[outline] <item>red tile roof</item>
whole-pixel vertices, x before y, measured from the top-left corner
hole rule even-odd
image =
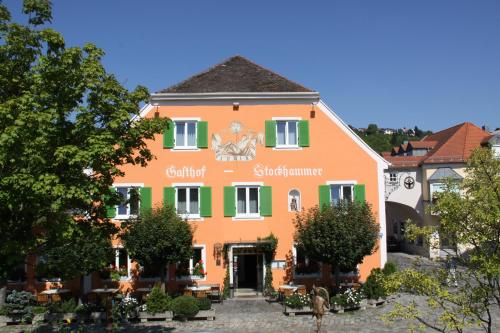
[[[384,156],[394,167],[417,166],[422,164],[443,163],[456,163],[465,162],[470,156],[472,151],[476,148],[480,147],[482,143],[487,138],[492,135],[469,122],[465,122],[452,127],[427,136],[420,141],[413,141],[409,143],[413,148],[433,148],[424,156]]]

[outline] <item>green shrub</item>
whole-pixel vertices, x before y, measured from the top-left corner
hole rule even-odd
[[[93,312],[104,312],[105,310],[103,306],[101,305],[91,303],[87,303],[85,304],[79,305],[75,308],[74,312],[80,315],[84,315],[88,316],[89,315]]]
[[[306,295],[294,294],[285,298],[285,305],[290,308],[295,309],[299,309],[299,310],[306,306],[310,306],[310,297]]]
[[[198,301],[199,310],[210,310],[211,308],[212,303],[211,302],[208,298],[199,298]]]
[[[378,268],[374,268],[371,272],[366,281],[362,287],[362,291],[368,299],[375,299],[384,298],[388,295],[383,285],[383,281],[386,276],[382,270]]]
[[[165,312],[166,311],[171,311],[172,301],[171,297],[161,290],[161,287],[155,286],[150,293],[147,298],[146,302],[146,306],[147,312],[152,314]]]
[[[8,315],[10,312],[10,308],[7,306],[3,306],[1,307],[0,308],[0,315]]]
[[[174,313],[179,316],[186,317],[191,317],[196,315],[199,311],[199,307],[198,302],[194,297],[190,296],[179,296],[173,300],[172,305],[172,309]]]
[[[331,305],[335,305],[346,306],[347,304],[347,298],[342,294],[337,294],[339,295],[332,296],[330,299],[330,303]]]
[[[42,314],[46,312],[47,312],[47,308],[44,306],[33,306],[32,309],[32,313],[35,314]]]
[[[397,272],[397,267],[395,263],[391,262],[386,262],[382,271],[386,277],[387,276],[388,276],[396,272]]]
[[[74,313],[77,307],[77,305],[74,299],[70,299],[70,300],[60,302],[52,303],[48,306],[49,312],[54,313]]]
[[[24,307],[25,306],[35,305],[36,304],[36,300],[35,296],[31,293],[26,291],[19,291],[13,290],[7,297],[6,299],[6,303],[20,305]]]

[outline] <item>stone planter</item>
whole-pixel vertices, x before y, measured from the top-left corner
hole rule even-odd
[[[0,327],[2,327],[13,324],[18,324],[22,322],[22,315],[18,314],[11,314],[9,315],[0,315]]]
[[[35,314],[32,320],[32,324],[43,322],[44,320],[45,313],[41,313],[39,314]]]
[[[47,322],[52,322],[71,321],[76,321],[78,317],[77,317],[76,313],[45,313],[44,316],[44,320]]]
[[[383,305],[385,303],[385,299],[379,298],[377,299],[368,299],[367,302],[368,306],[373,307],[375,307]]]
[[[339,313],[343,313],[344,311],[344,307],[341,305],[333,304],[335,305],[331,305],[331,307],[330,311],[332,312]]]
[[[106,321],[107,318],[106,313],[107,312],[91,312],[89,318],[89,320],[95,322],[93,323],[98,323]]]
[[[191,318],[201,319],[205,319],[211,321],[215,319],[215,309],[211,309],[209,310],[201,310],[193,317]]]
[[[284,312],[286,315],[293,316],[303,314],[311,314],[312,312],[312,308],[308,306],[304,306],[302,309],[298,309],[292,308],[285,306]]]
[[[139,312],[138,313],[138,318],[139,318],[141,322],[146,322],[149,320],[155,320],[172,321],[173,317],[173,313],[172,311],[168,311],[161,313],[156,313],[154,314],[146,312],[141,311]]]

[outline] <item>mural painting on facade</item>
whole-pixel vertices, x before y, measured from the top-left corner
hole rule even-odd
[[[244,125],[237,121],[232,121],[229,125],[228,129],[212,134],[212,148],[215,152],[216,160],[221,161],[249,161],[255,159],[256,155],[257,145],[264,145],[264,133],[258,133],[250,129],[245,129]]]
[[[403,184],[406,189],[409,190],[413,189],[415,185],[415,179],[408,173],[393,173],[393,177],[390,173],[384,175],[386,188],[385,195],[385,200],[387,201],[392,193],[399,189],[401,185],[401,179],[403,179]]]

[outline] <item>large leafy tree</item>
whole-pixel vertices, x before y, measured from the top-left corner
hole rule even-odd
[[[480,326],[487,332],[492,332],[499,329],[498,314],[500,307],[500,160],[495,158],[491,150],[484,148],[475,150],[468,162],[467,175],[461,184],[448,183],[445,192],[437,194],[437,200],[431,208],[433,214],[438,215],[440,220],[440,227],[421,227],[411,226],[408,230],[407,238],[414,239],[418,234],[430,239],[434,233],[438,232],[441,238],[447,238],[456,246],[449,259],[457,264],[456,279],[458,287],[452,289],[441,282],[453,279],[446,268],[428,271],[413,269],[404,270],[394,275],[388,283],[388,287],[395,291],[401,290],[424,296],[427,300],[426,307],[433,309],[435,316],[429,316],[425,308],[414,302],[407,304],[400,304],[389,314],[389,319],[401,317],[412,319],[416,323],[441,332],[457,331],[462,332],[470,326]],[[459,191],[455,190],[458,185]]]
[[[70,216],[79,215],[85,220],[105,222],[105,204],[117,204],[120,199],[118,195],[109,190],[114,178],[123,174],[119,167],[126,164],[146,165],[153,157],[146,145],[146,140],[161,132],[166,123],[164,119],[132,120],[139,112],[139,105],[148,99],[148,90],[141,86],[129,92],[113,75],[106,72],[101,62],[104,52],[91,43],[81,47],[66,47],[63,37],[48,25],[51,21],[51,5],[49,0],[24,0],[23,12],[29,16],[28,25],[13,22],[6,6],[0,3],[0,286],[4,292],[6,272],[32,251],[51,246],[46,242],[51,233],[66,229],[66,225],[71,222]]]
[[[294,238],[298,248],[302,249],[309,258],[318,261],[331,265],[336,273],[343,271],[352,271],[363,261],[364,257],[371,254],[375,251],[378,237],[379,227],[372,213],[370,205],[366,203],[352,202],[342,199],[338,204],[329,206],[325,205],[321,209],[317,206],[297,214],[294,221],[296,228]]]
[[[160,268],[160,273],[162,289],[165,290],[166,276],[166,271],[167,265],[189,260],[193,254],[193,230],[187,221],[182,219],[176,212],[174,207],[166,205],[142,212],[140,216],[126,226],[121,237],[124,245],[130,256],[142,266],[156,266]]]

